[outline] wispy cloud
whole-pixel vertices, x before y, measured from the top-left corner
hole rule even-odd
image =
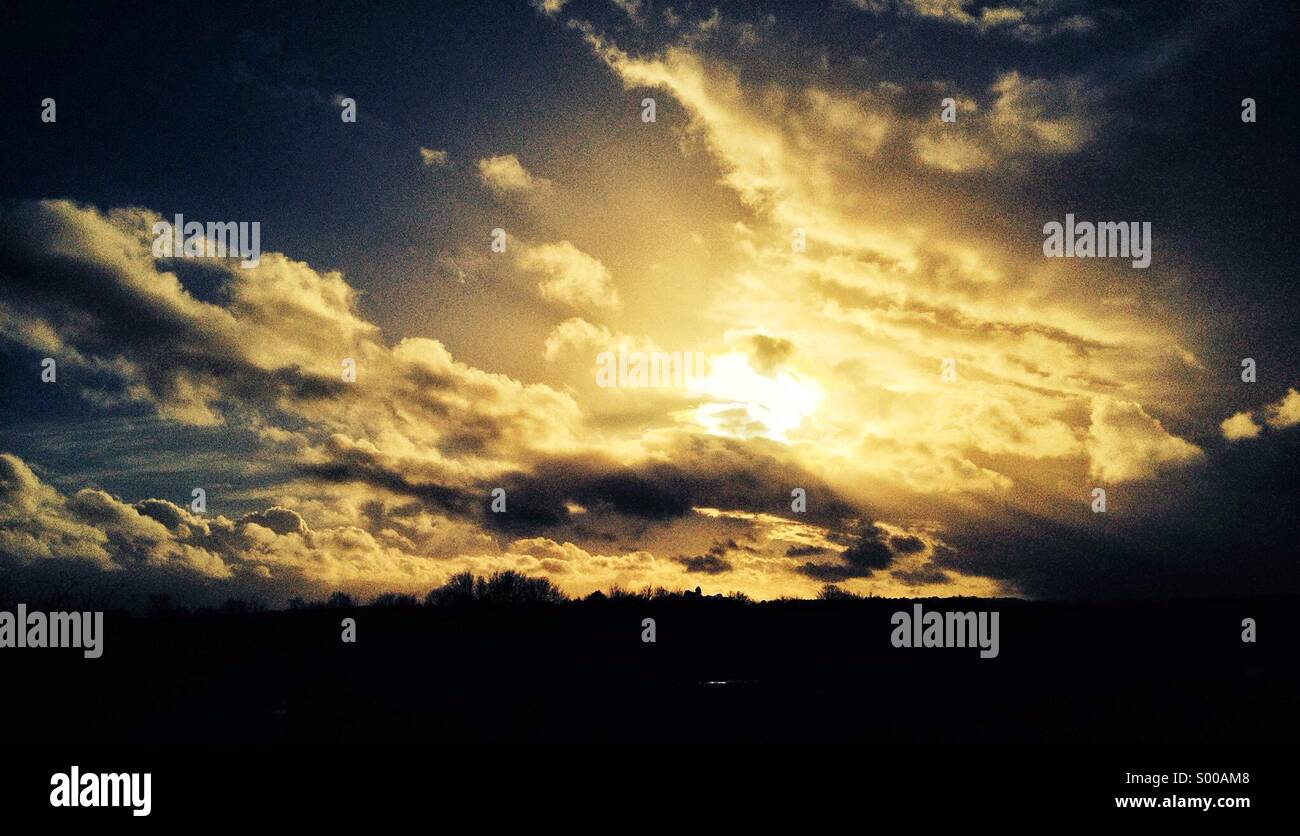
[[[480,159],[477,164],[480,181],[498,196],[526,196],[543,194],[553,189],[554,185],[551,181],[532,175],[513,154],[505,154]]]

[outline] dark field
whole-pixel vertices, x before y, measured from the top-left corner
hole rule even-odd
[[[750,603],[706,598],[666,603],[584,602],[532,606],[368,607],[240,614],[191,614],[145,618],[109,614],[102,659],[83,659],[79,650],[3,650],[0,705],[11,719],[5,744],[92,746],[199,744],[877,744],[1294,745],[1300,738],[1294,703],[1300,676],[1295,598],[1077,605],[1012,601],[930,601],[928,608],[1001,611],[999,657],[981,660],[976,649],[897,649],[890,646],[890,616],[912,602],[883,600]],[[1258,644],[1241,642],[1241,619],[1257,619]],[[340,621],[357,618],[357,643],[342,643]],[[641,642],[641,620],[657,619],[657,643]]]

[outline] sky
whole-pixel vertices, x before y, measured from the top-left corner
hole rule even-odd
[[[1297,591],[1300,364],[1296,277],[1295,22],[1274,3],[883,0],[709,3],[638,0],[519,0],[442,4],[200,3],[164,12],[155,4],[20,4],[0,50],[0,427],[0,577],[16,594],[92,593],[131,605],[159,593],[192,602],[427,591],[457,572],[515,571],[548,579],[573,596],[619,585],[812,598],[826,585],[881,596],[1164,597]],[[189,221],[259,224],[258,265],[158,252],[153,224],[181,213]],[[1079,221],[1151,224],[1150,259],[1045,257],[1045,223]],[[700,359],[690,378],[649,386],[599,370],[620,353]]]

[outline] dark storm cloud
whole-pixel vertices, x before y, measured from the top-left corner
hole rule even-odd
[[[689,573],[701,573],[713,575],[729,572],[734,568],[731,563],[713,554],[697,556],[683,556],[675,558],[677,562],[681,563]]]
[[[834,583],[854,578],[870,577],[876,571],[886,569],[894,561],[894,556],[885,542],[883,533],[874,525],[864,524],[846,549],[837,556],[842,563],[822,563],[806,562],[795,571],[819,581]]]
[[[745,442],[722,439],[686,439],[687,454],[675,457],[673,463],[655,462],[627,466],[597,455],[556,457],[539,462],[530,472],[515,472],[469,484],[425,478],[397,464],[385,462],[377,452],[333,439],[322,449],[329,460],[299,464],[294,470],[299,476],[335,483],[362,483],[419,500],[424,506],[481,522],[491,528],[514,534],[573,523],[569,506],[576,505],[594,514],[610,514],[647,522],[679,520],[696,507],[790,516],[790,484],[806,485],[809,512],[798,517],[837,527],[862,514],[812,475],[755,450]],[[857,544],[846,553],[861,566],[874,566],[888,550],[879,542]],[[505,490],[506,512],[491,512],[491,491],[499,487]],[[732,542],[734,550],[746,548]]]
[[[738,551],[753,554],[757,553],[757,549],[737,543],[734,539],[729,539],[724,542],[717,543],[708,550],[707,554],[696,556],[680,556],[674,559],[686,568],[686,572],[695,573],[718,574],[732,571],[735,567],[731,562],[725,559],[728,553]]]
[[[610,514],[645,522],[668,521],[681,518],[697,506],[789,516],[790,484],[800,484],[808,491],[808,513],[799,515],[800,520],[836,527],[863,514],[813,476],[762,451],[760,444],[733,440],[686,438],[673,461],[624,465],[596,454],[560,456],[543,459],[527,472],[519,471],[470,483],[419,473],[404,462],[390,462],[373,450],[334,438],[321,449],[327,460],[301,464],[295,468],[300,476],[332,482],[366,484],[418,500],[428,507],[471,518],[498,530],[514,533],[574,523],[569,507],[576,505],[593,514]],[[506,491],[506,513],[490,512],[491,492],[498,487]],[[871,564],[870,546],[860,546],[862,563]],[[742,550],[748,548],[732,542],[731,548]]]
[[[889,542],[894,551],[900,554],[913,554],[923,551],[925,547],[924,541],[917,537],[909,535],[896,535],[891,537]]]
[[[950,579],[944,570],[932,565],[925,565],[915,569],[905,570],[896,570],[891,573],[892,577],[907,584],[917,586],[949,583]]]
[[[300,476],[325,482],[342,484],[359,483],[383,489],[392,493],[417,499],[428,508],[469,516],[474,502],[479,497],[472,491],[434,483],[416,481],[394,469],[385,465],[363,451],[354,449],[346,451],[336,451],[338,456],[334,461],[315,463],[303,463],[296,466],[294,471]],[[481,497],[485,505],[488,501],[486,490]]]
[[[728,439],[690,437],[683,440],[670,461],[627,466],[595,457],[573,457],[543,462],[527,474],[519,473],[502,481],[510,496],[523,495],[546,510],[548,520],[567,520],[566,503],[573,502],[591,511],[612,513],[654,522],[683,517],[693,506],[790,516],[790,492],[793,485],[803,486],[808,493],[808,513],[799,516],[811,522],[836,525],[861,513],[808,472],[763,452],[761,445]],[[504,515],[491,515],[489,524],[511,525]]]
[[[1295,463],[1300,460],[1300,428],[1293,427],[1246,441],[1210,449],[1205,460],[1175,486],[1139,482],[1107,489],[1108,511],[1094,514],[1084,493],[1070,522],[1020,512],[955,520],[946,539],[954,548],[936,548],[932,562],[937,566],[999,579],[1031,598],[1090,598],[1165,597],[1300,592],[1300,577],[1294,570],[1295,553],[1300,545],[1300,481],[1295,478]]]
[[[876,526],[864,526],[857,539],[841,556],[845,563],[855,568],[871,570],[886,568],[893,560],[893,555],[885,544],[883,533]]]
[[[871,576],[871,571],[839,564],[822,564],[807,562],[796,569],[798,573],[817,581],[829,583],[837,583],[857,578],[863,578]]]
[[[790,516],[790,484],[808,485],[810,520],[838,524],[856,511],[809,474],[747,449],[743,442],[716,439],[709,445],[720,453],[716,460],[700,452],[698,438],[684,443],[695,449],[694,455],[675,456],[672,463],[658,462],[626,467],[603,459],[574,457],[543,462],[528,474],[519,473],[501,481],[510,497],[527,498],[530,521],[551,526],[569,519],[566,503],[575,503],[593,512],[614,514],[649,521],[665,521],[683,517],[694,507],[711,507],[729,510]],[[513,505],[509,515],[489,515],[488,524],[508,528],[515,525]]]

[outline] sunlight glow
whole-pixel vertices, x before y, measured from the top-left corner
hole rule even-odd
[[[825,397],[821,389],[814,381],[780,370],[769,376],[756,371],[750,366],[748,356],[741,352],[711,358],[708,375],[690,380],[690,392],[713,400],[693,411],[693,418],[711,433],[739,437],[760,436],[786,442],[786,433],[797,428]]]

